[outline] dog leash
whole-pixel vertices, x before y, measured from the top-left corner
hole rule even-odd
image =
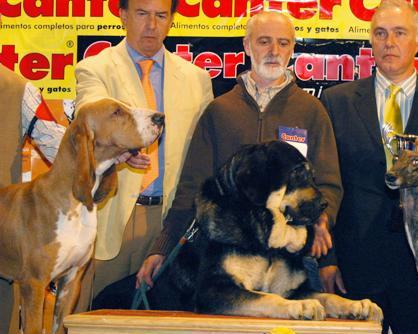
[[[170,264],[173,262],[181,248],[185,243],[190,242],[198,231],[198,227],[196,225],[196,218],[192,222],[185,233],[180,239],[179,241],[170,253],[155,276],[153,281],[156,281]],[[139,288],[136,289],[133,300],[131,305],[131,309],[138,309],[142,302],[146,310],[150,310],[150,306],[147,298],[146,293],[149,287],[144,280],[143,280]]]

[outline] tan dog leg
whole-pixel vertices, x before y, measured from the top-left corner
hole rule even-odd
[[[63,325],[63,321],[64,317],[70,314],[74,310],[80,291],[81,279],[87,267],[87,264],[77,271],[76,269],[71,269],[66,276],[60,279],[58,283],[58,287],[54,315],[54,321],[52,331],[53,334],[65,334],[65,329]]]
[[[380,322],[383,320],[383,313],[379,306],[368,299],[358,300],[352,300],[338,296],[339,295],[324,293],[320,293],[312,295],[312,297],[318,300],[324,306],[325,310],[327,316],[335,318],[345,318],[349,319],[370,320]]]
[[[44,299],[45,287],[45,283],[41,281],[32,279],[26,282],[20,283],[20,292],[22,301],[22,309],[23,329],[25,334],[38,334],[42,333],[42,316]]]
[[[55,293],[53,293],[48,287],[45,291],[45,297],[43,313],[43,325],[44,333],[42,334],[52,334],[52,329],[53,317],[55,305],[56,298],[55,297]]]
[[[12,285],[11,289],[13,289],[13,304],[12,313],[10,319],[9,329],[8,334],[21,334],[19,326],[20,320],[20,307],[21,303],[20,290],[18,283],[14,282]]]

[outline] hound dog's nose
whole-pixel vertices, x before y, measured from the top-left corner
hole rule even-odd
[[[151,118],[152,122],[156,125],[160,127],[164,125],[164,119],[165,117],[163,113],[155,113]]]
[[[385,177],[385,181],[391,184],[397,183],[396,182],[397,178],[396,175],[392,174],[389,172],[387,173],[386,173]]]

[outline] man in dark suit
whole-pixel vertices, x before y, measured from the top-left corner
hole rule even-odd
[[[418,97],[416,91],[417,79],[414,63],[414,57],[417,51],[417,30],[418,18],[414,8],[402,0],[382,1],[371,22],[370,39],[378,70],[372,77],[336,86],[325,91],[321,99],[329,112],[334,128],[339,156],[344,195],[334,231],[335,244],[338,266],[330,266],[322,269],[322,274],[327,290],[332,291],[335,283],[342,290],[346,289],[349,297],[354,299],[369,298],[376,302],[383,310],[385,319],[384,326],[384,334],[390,328],[394,334],[409,334],[418,333],[418,279],[412,254],[406,239],[399,207],[399,192],[391,190],[385,185],[384,178],[387,167],[381,133],[382,126],[385,122],[388,108],[385,104],[389,98],[391,84],[401,88],[395,99],[400,110],[403,133],[418,134]]]

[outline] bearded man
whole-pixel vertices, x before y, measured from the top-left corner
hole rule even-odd
[[[317,257],[327,253],[332,244],[328,229],[335,221],[342,195],[342,189],[335,141],[331,123],[326,111],[318,100],[297,87],[293,74],[286,68],[295,46],[295,29],[289,18],[277,12],[261,12],[249,19],[243,42],[246,54],[251,58],[252,69],[240,75],[234,88],[225,94],[218,97],[210,103],[201,117],[193,136],[185,162],[173,204],[165,219],[162,231],[137,275],[137,286],[143,279],[149,286],[153,285],[152,278],[160,268],[166,256],[186,230],[194,215],[193,200],[204,180],[211,175],[233,154],[243,145],[279,139],[293,143],[313,164],[316,174],[316,181],[321,191],[328,202],[328,206],[315,227],[316,236],[311,254]]]

